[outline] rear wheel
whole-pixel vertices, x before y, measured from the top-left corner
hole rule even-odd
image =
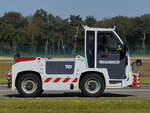
[[[42,92],[42,84],[40,79],[37,75],[30,73],[26,73],[28,74],[25,74],[20,77],[19,78],[17,82],[17,86],[16,86],[18,90],[18,92],[22,95],[20,96],[29,97],[34,97],[40,95]]]
[[[80,85],[82,93],[86,96],[91,97],[97,97],[102,95],[104,91],[105,87],[105,83],[103,78],[98,74],[94,73],[90,73],[88,74],[81,79],[81,81]]]

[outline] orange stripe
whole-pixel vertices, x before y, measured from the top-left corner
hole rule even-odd
[[[76,78],[71,82],[76,83],[78,80],[78,78]]]
[[[68,82],[70,79],[71,78],[65,78],[63,82],[64,83]]]
[[[52,78],[47,78],[44,82],[46,83],[50,81]]]
[[[56,83],[62,78],[56,78],[54,81],[54,83]]]

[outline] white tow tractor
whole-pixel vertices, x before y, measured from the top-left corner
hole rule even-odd
[[[12,90],[17,89],[20,95],[27,97],[34,97],[40,95],[44,91],[51,91],[55,90],[59,91],[62,90],[66,91],[73,90],[81,90],[85,96],[94,97],[101,96],[106,88],[121,88],[126,87],[132,84],[133,77],[132,76],[132,67],[130,63],[130,60],[127,47],[123,43],[119,36],[116,33],[114,28],[92,28],[85,25],[85,57],[79,55],[74,58],[64,58],[56,59],[54,58],[50,59],[39,57],[16,57],[16,63],[12,66],[11,79],[11,83],[9,83],[12,89]]]

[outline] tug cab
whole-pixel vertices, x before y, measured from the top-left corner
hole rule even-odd
[[[132,68],[130,64],[129,56],[127,48],[123,43],[119,36],[116,33],[114,28],[92,28],[85,25],[85,56],[81,56],[79,55],[74,58],[54,58],[50,59],[39,57],[30,58],[22,57],[24,58],[18,57],[16,59],[16,63],[12,66],[11,89],[17,89],[20,95],[27,97],[32,97],[37,96],[43,92],[48,90],[51,91],[55,90],[59,91],[64,90],[62,91],[67,91],[74,90],[72,91],[80,90],[85,96],[96,97],[101,96],[106,88],[121,88],[126,87],[132,84],[133,77],[132,76]]]
[[[125,70],[128,63],[127,61],[128,59],[127,55],[127,51],[124,46],[122,41],[115,31],[114,30],[114,29],[93,28],[88,28],[86,29],[85,30],[85,55],[87,60],[88,68],[107,68],[109,74],[109,78],[112,79],[125,79],[126,77]]]

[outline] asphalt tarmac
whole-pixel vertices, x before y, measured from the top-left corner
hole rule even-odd
[[[106,89],[104,93],[101,97],[113,97],[118,98],[116,97],[129,98],[150,98],[150,85],[146,85],[142,86],[142,88],[135,88],[137,89],[130,88],[114,89]],[[70,97],[81,97],[85,98],[84,97],[80,91],[68,91],[70,92],[62,91],[44,91],[46,92],[42,92],[44,93],[37,98],[46,98],[61,97],[65,98]],[[4,85],[0,85],[0,98],[22,98],[18,93],[17,91],[13,91],[5,87],[7,86]]]

